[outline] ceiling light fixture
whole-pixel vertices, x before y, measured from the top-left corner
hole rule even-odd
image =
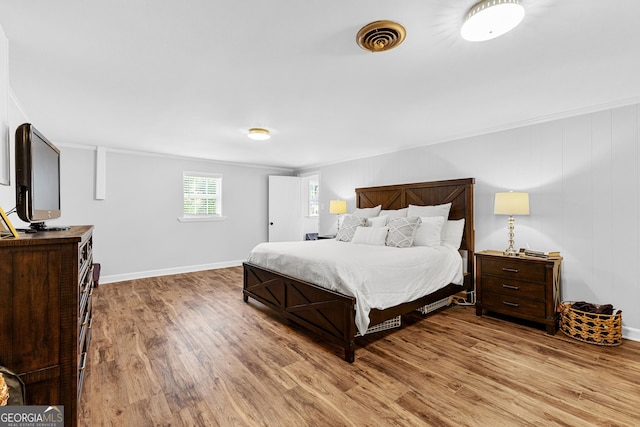
[[[269,130],[262,128],[251,128],[248,132],[248,137],[254,140],[261,141],[270,139],[270,134]]]
[[[483,0],[476,4],[468,11],[461,29],[461,35],[465,40],[472,41],[486,41],[501,36],[516,27],[522,20],[525,14],[525,10],[521,3],[521,0]]]

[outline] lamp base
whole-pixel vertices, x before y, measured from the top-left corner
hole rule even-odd
[[[508,247],[503,253],[503,255],[510,256],[517,256],[518,254],[518,252],[512,247]]]
[[[509,244],[508,248],[504,251],[504,255],[511,256],[517,256],[517,252],[514,247],[514,224],[515,220],[511,214],[508,221],[509,226],[508,227],[508,235],[509,239],[508,240]]]

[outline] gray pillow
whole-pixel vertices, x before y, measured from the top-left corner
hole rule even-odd
[[[413,239],[416,231],[421,222],[420,217],[402,217],[400,218],[393,218],[388,221],[387,225],[389,229],[386,239],[386,246],[403,248],[406,247],[411,247],[413,244]]]
[[[367,222],[367,218],[350,215],[345,216],[341,226],[336,235],[336,240],[339,241],[350,242],[354,236],[355,230],[358,226],[366,226]]]

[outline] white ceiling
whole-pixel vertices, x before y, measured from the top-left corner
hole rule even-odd
[[[523,0],[527,13],[520,27],[497,39],[477,43],[467,42],[458,35],[463,16],[476,0],[240,0],[121,0],[99,1],[75,0],[0,0],[0,22],[10,42],[10,85],[32,123],[54,143],[90,145],[297,169],[426,145],[615,104],[637,102],[640,97],[640,0]],[[355,35],[363,25],[384,18],[404,24],[408,37],[397,49],[371,54],[357,47]],[[248,128],[258,126],[272,130],[272,140],[258,143],[245,137]]]

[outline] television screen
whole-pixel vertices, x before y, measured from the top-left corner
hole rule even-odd
[[[44,221],[61,217],[60,194],[60,151],[31,124],[25,123],[18,127],[15,138],[16,150],[16,208],[18,215],[23,221],[31,223],[31,228],[46,229]]]

